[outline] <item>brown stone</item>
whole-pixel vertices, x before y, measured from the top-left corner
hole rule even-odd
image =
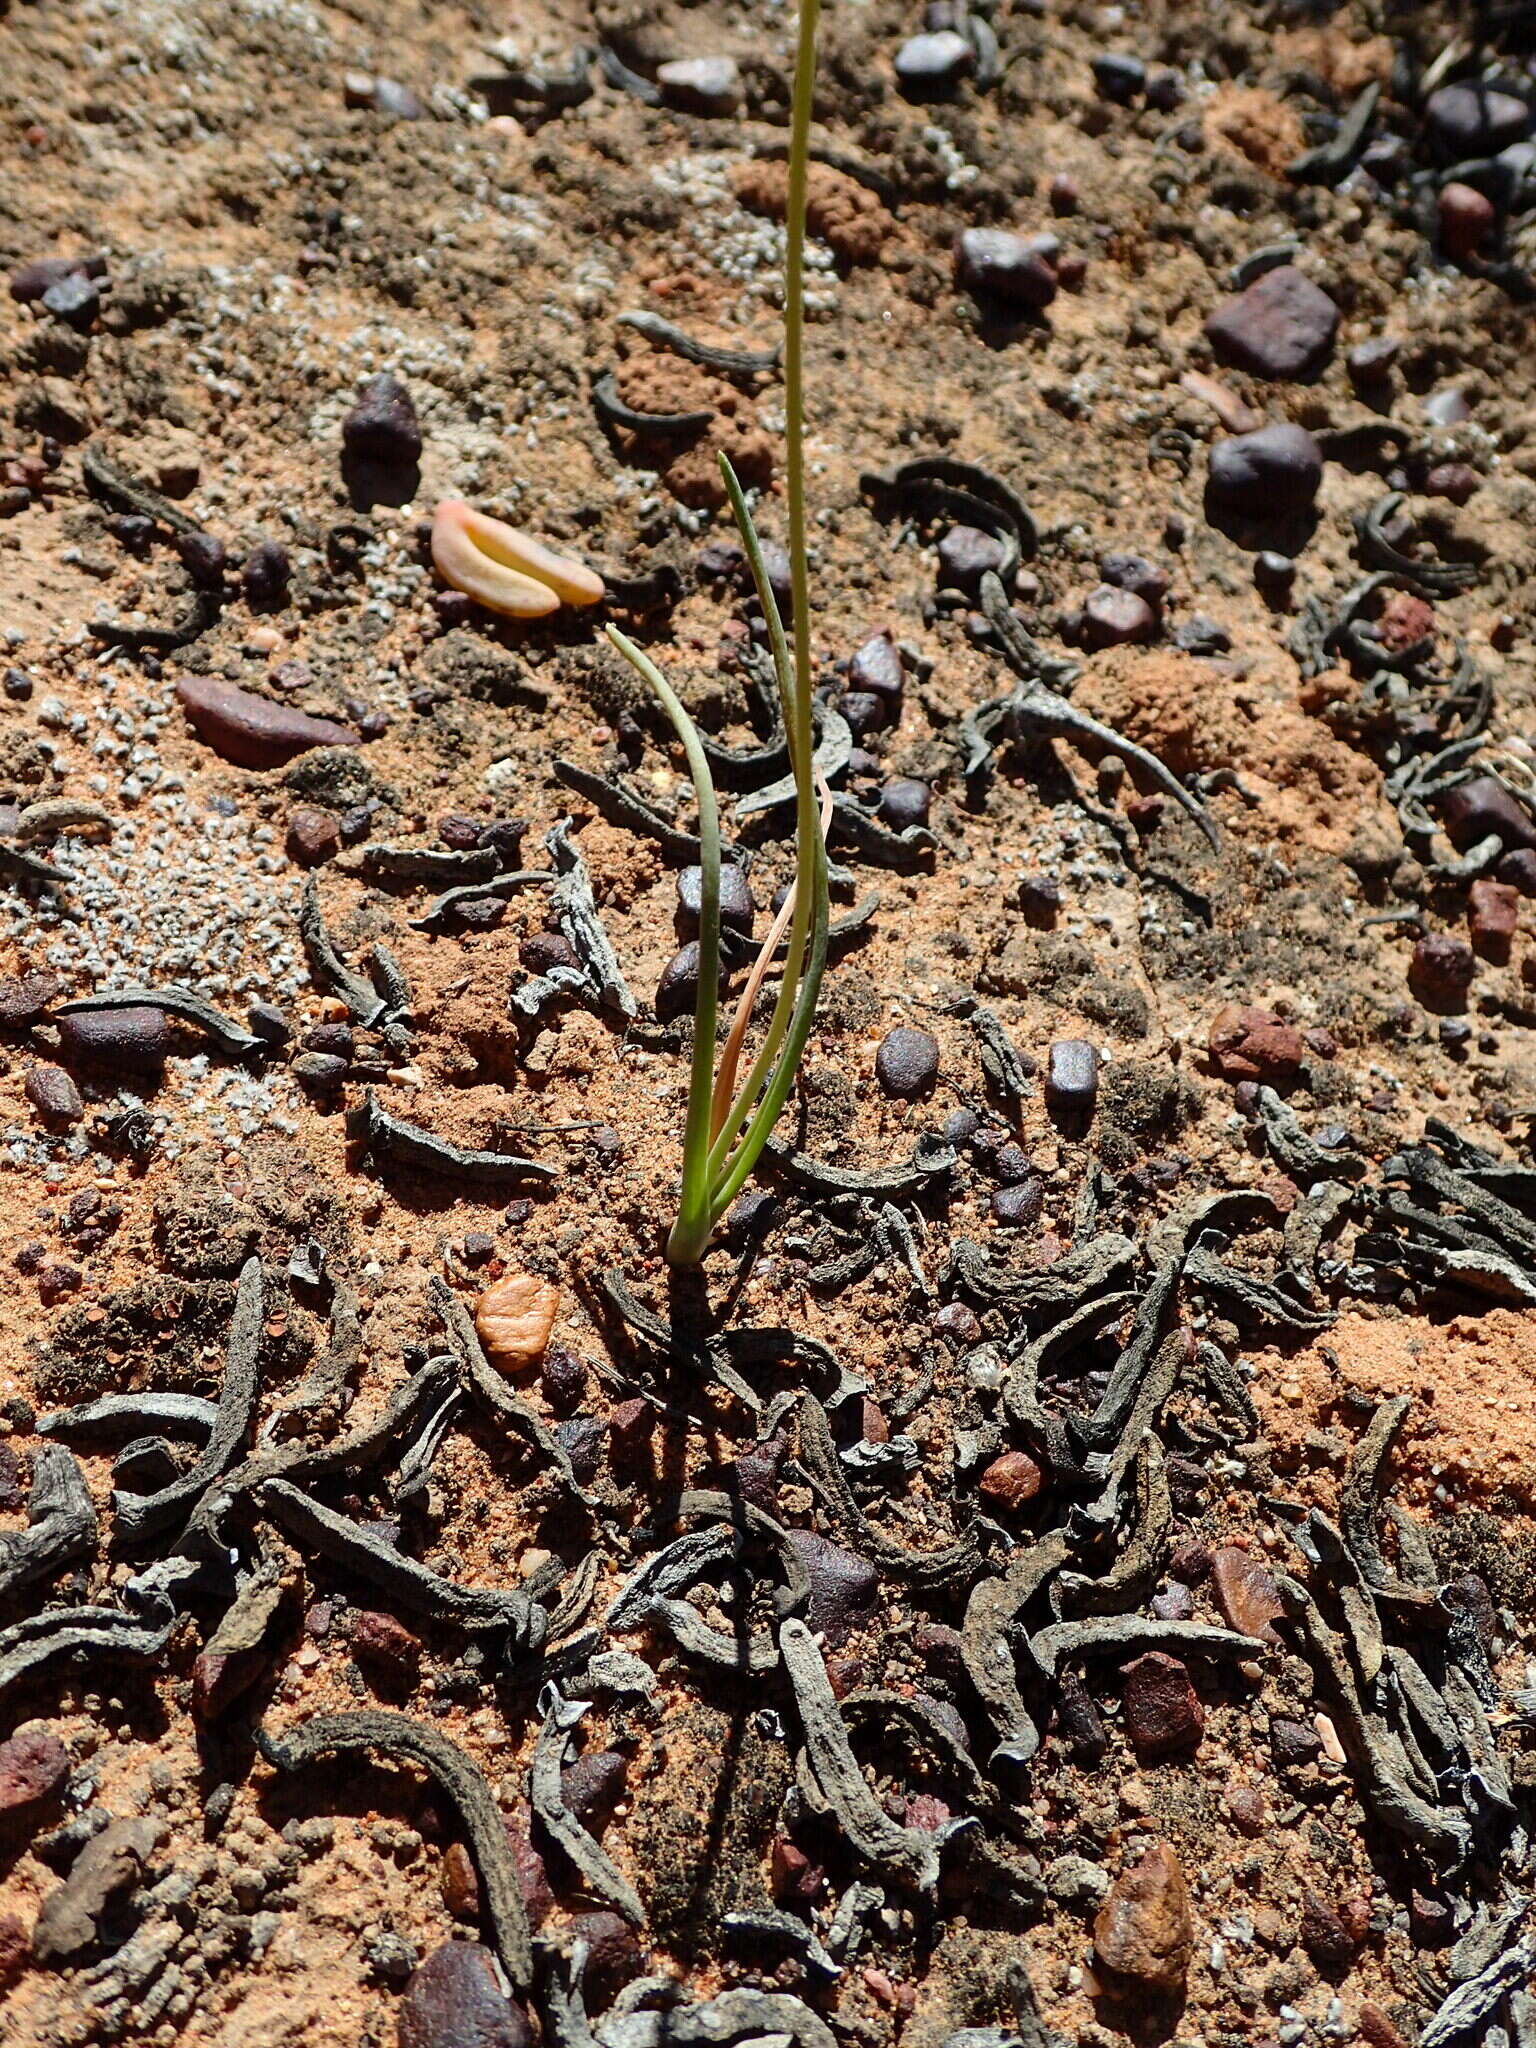
[[[1159,1841],[1116,1880],[1094,1922],[1094,1951],[1107,1970],[1156,1990],[1174,1992],[1183,1986],[1194,1949],[1195,1931],[1187,1885],[1179,1858],[1171,1846]]]
[[[313,717],[291,706],[279,704],[221,679],[188,675],[178,680],[177,693],[197,734],[222,758],[244,768],[261,769],[282,766],[304,751],[323,746],[355,746],[361,744],[358,733],[331,720]]]
[[[503,1819],[504,1832],[512,1857],[530,1926],[535,1931],[541,1926],[554,1906],[554,1895],[543,1856],[532,1840],[532,1812],[527,1800],[521,1800]]]
[[[1223,1546],[1213,1554],[1210,1570],[1216,1597],[1229,1628],[1276,1646],[1281,1640],[1273,1624],[1285,1614],[1275,1580],[1262,1561],[1240,1546]]]
[[[501,1990],[495,1961],[489,1951],[475,1942],[449,1942],[426,1957],[412,1975],[400,2003],[397,2022],[399,2048],[528,2048],[534,2036],[526,2015]]]
[[[1162,1652],[1149,1651],[1122,1668],[1126,1730],[1139,1758],[1146,1761],[1189,1752],[1198,1745],[1204,1728],[1204,1712],[1184,1663]]]
[[[203,1650],[194,1661],[192,1672],[192,1706],[195,1717],[206,1724],[217,1720],[256,1680],[268,1664],[268,1659],[259,1648],[226,1652]]]
[[[515,1372],[536,1364],[543,1356],[561,1304],[560,1290],[551,1283],[531,1273],[508,1273],[484,1291],[475,1305],[476,1328],[489,1360],[503,1372]]]
[[[356,1610],[349,1617],[346,1633],[353,1656],[374,1668],[394,1683],[403,1685],[413,1682],[420,1663],[421,1645],[416,1636],[392,1615],[373,1610]]]
[[[84,1104],[77,1084],[67,1071],[53,1064],[40,1064],[27,1071],[23,1084],[23,1092],[45,1124],[74,1125],[84,1115]]]
[[[1361,2039],[1368,2044],[1368,2048],[1408,2048],[1404,2037],[1382,2010],[1371,2002],[1363,2002],[1359,2008],[1356,2024]]]
[[[0,1913],[0,1984],[9,1984],[19,1977],[30,1958],[31,1944],[27,1928],[16,1913]]]
[[[996,1506],[1007,1511],[1017,1511],[1039,1495],[1043,1480],[1041,1468],[1025,1451],[1015,1449],[1005,1452],[991,1462],[980,1475],[979,1490]]]
[[[0,1745],[0,1821],[8,1829],[18,1824],[35,1824],[45,1809],[58,1797],[69,1775],[69,1755],[57,1737],[43,1727],[22,1728]]]
[[[1482,476],[1469,463],[1453,461],[1434,465],[1425,475],[1423,487],[1425,495],[1445,498],[1458,506],[1464,506],[1481,486]]]
[[[1083,603],[1082,626],[1084,644],[1093,650],[1147,641],[1156,637],[1158,626],[1157,615],[1145,598],[1133,591],[1105,583],[1096,588]]]
[[[1484,877],[1473,881],[1469,891],[1468,914],[1469,933],[1473,949],[1483,957],[1497,963],[1507,961],[1518,925],[1520,893],[1514,886]]]
[[[444,1853],[440,1871],[440,1889],[447,1909],[453,1917],[468,1924],[475,1924],[479,1913],[479,1889],[477,1875],[468,1851],[461,1842],[452,1842]]]
[[[1480,190],[1459,181],[1451,181],[1441,188],[1438,199],[1439,240],[1442,252],[1451,262],[1463,262],[1477,252],[1493,228],[1496,218],[1496,208]]]
[[[297,864],[307,868],[317,866],[331,859],[341,850],[340,822],[334,814],[322,808],[305,806],[297,809],[289,816],[286,835],[286,848],[290,858]]]
[[[1206,322],[1205,332],[1221,362],[1263,378],[1284,380],[1312,377],[1328,362],[1339,320],[1338,309],[1326,293],[1292,265],[1283,265],[1263,274],[1237,296],[1225,302]]]
[[[1305,1896],[1299,1934],[1300,1943],[1319,1970],[1329,1975],[1340,1975],[1353,1964],[1359,1947],[1338,1913],[1326,1902],[1309,1891]]]
[[[773,1841],[770,1852],[770,1885],[774,1898],[782,1904],[807,1902],[814,1899],[823,1882],[824,1872],[801,1848],[786,1836],[778,1834]]]
[[[1227,1808],[1235,1824],[1245,1835],[1256,1837],[1264,1831],[1269,1818],[1268,1804],[1262,1792],[1256,1787],[1240,1783],[1229,1784],[1226,1795]]]
[[[1436,1011],[1452,1011],[1464,1008],[1468,990],[1475,974],[1475,958],[1471,947],[1466,941],[1448,934],[1431,934],[1420,939],[1415,945],[1410,962],[1408,980],[1412,992],[1426,1007]]]
[[[56,975],[37,972],[17,977],[0,978],[0,1031],[23,1031],[41,1019],[48,1005],[59,993],[63,985]]]
[[[1271,1083],[1292,1079],[1300,1068],[1305,1050],[1300,1031],[1273,1012],[1257,1007],[1230,1003],[1223,1006],[1212,1019],[1208,1035],[1208,1047],[1212,1061],[1223,1078],[1234,1081],[1251,1080]]]
[[[66,1058],[114,1070],[126,1067],[139,1071],[153,1071],[162,1067],[171,1042],[165,1013],[156,1007],[135,1005],[127,1008],[69,1013],[57,1018],[61,1051]]]
[[[1433,607],[1422,598],[1408,591],[1392,590],[1386,594],[1375,622],[1375,637],[1381,646],[1393,653],[1400,653],[1433,635],[1437,627]]]

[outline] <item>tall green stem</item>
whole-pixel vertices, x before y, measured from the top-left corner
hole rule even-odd
[[[752,1171],[789,1096],[811,1031],[827,953],[829,916],[827,863],[813,770],[812,671],[804,448],[804,265],[809,152],[820,0],[800,0],[789,153],[785,277],[786,490],[792,603],[793,661],[769,581],[751,514],[729,463],[722,455],[721,468],[768,625],[796,793],[796,894],[781,988],[761,1047],[711,1143],[712,1090],[718,999],[720,838],[715,797],[706,757],[688,714],[653,662],[612,626],[607,636],[658,695],[684,745],[698,800],[702,879],[695,1028],[679,1210],[667,1242],[667,1257],[676,1265],[696,1264],[703,1256],[712,1230]]]

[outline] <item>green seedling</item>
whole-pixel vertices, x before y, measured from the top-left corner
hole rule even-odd
[[[796,862],[794,888],[751,971],[716,1071],[720,939],[719,891],[721,852],[718,806],[710,772],[693,721],[655,662],[611,625],[606,636],[657,695],[683,745],[696,797],[702,874],[698,986],[679,1207],[667,1241],[667,1258],[677,1266],[698,1264],[714,1228],[748,1178],[790,1094],[810,1032],[826,958],[829,914],[825,834],[813,769],[812,690],[804,463],[804,253],[810,121],[814,86],[819,0],[800,0],[788,167],[784,358],[788,551],[791,565],[793,653],[786,638],[749,507],[729,460],[721,456],[722,475],[767,625],[796,792]],[[743,1079],[737,1079],[753,1003],[788,922],[788,944],[780,989],[764,1038]]]

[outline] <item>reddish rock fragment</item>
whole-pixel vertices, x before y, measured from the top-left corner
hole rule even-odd
[[[1468,924],[1472,946],[1483,957],[1498,963],[1507,961],[1518,925],[1520,894],[1518,889],[1508,884],[1481,877],[1472,883],[1469,892]]]
[[[770,1884],[774,1898],[781,1904],[805,1903],[815,1898],[824,1880],[824,1870],[787,1836],[779,1835],[774,1839],[770,1852]]]
[[[0,1984],[9,1984],[19,1977],[29,1960],[31,1946],[30,1937],[24,1924],[15,1913],[0,1913]]]
[[[1123,1668],[1125,1717],[1128,1734],[1140,1760],[1147,1761],[1188,1752],[1198,1745],[1204,1728],[1204,1712],[1184,1664],[1166,1653],[1149,1651]]]
[[[350,728],[277,703],[219,679],[187,675],[178,681],[177,693],[197,734],[222,758],[244,768],[264,769],[282,766],[301,753],[317,747],[361,745],[360,736]]]
[[[1157,637],[1157,617],[1151,605],[1137,592],[1105,583],[1094,590],[1085,601],[1082,614],[1084,643],[1092,650],[1147,641]]]
[[[350,1616],[347,1631],[350,1647],[355,1658],[369,1665],[393,1683],[407,1685],[414,1682],[419,1666],[422,1647],[415,1635],[390,1614],[369,1610],[357,1610]]]
[[[0,1745],[0,1820],[7,1832],[19,1826],[35,1826],[45,1810],[61,1791],[69,1775],[70,1763],[67,1751],[57,1737],[44,1728],[22,1729]]]
[[[298,865],[308,868],[317,866],[331,859],[341,850],[340,820],[331,812],[320,807],[302,806],[289,816],[286,835],[286,848],[290,858]]]
[[[1392,590],[1386,594],[1375,623],[1375,637],[1382,646],[1393,653],[1400,653],[1433,635],[1437,627],[1433,607],[1422,598],[1408,591]]]
[[[479,1913],[479,1891],[477,1874],[468,1852],[461,1842],[452,1842],[444,1852],[440,1872],[440,1887],[446,1908],[453,1917],[468,1924],[475,1924]]]
[[[1227,1003],[1213,1017],[1208,1034],[1208,1047],[1213,1064],[1224,1079],[1281,1082],[1294,1078],[1301,1065],[1305,1048],[1299,1029],[1270,1011],[1250,1006]]]
[[[1368,2044],[1368,2048],[1408,2048],[1404,2037],[1380,2008],[1368,2001],[1360,2005],[1356,2025],[1361,2039]]]
[[[1242,293],[1224,303],[1206,322],[1205,332],[1221,362],[1267,379],[1310,378],[1324,366],[1331,352],[1339,318],[1338,309],[1326,293],[1292,265],[1284,265],[1263,274]]]
[[[44,1123],[65,1126],[78,1122],[84,1113],[84,1104],[77,1084],[66,1070],[51,1064],[41,1064],[27,1071],[23,1084],[24,1093]]]
[[[400,2004],[397,2023],[399,2048],[529,2048],[534,2036],[528,2017],[501,1991],[496,1964],[490,1952],[479,1944],[451,1941],[425,1958],[410,1978]]]
[[[1413,993],[1427,1008],[1437,1011],[1456,1011],[1465,1007],[1466,995],[1475,974],[1475,959],[1470,944],[1449,934],[1432,934],[1418,940],[1411,957],[1408,979]]]
[[[129,1068],[146,1073],[163,1067],[171,1036],[164,1011],[147,1005],[111,1010],[74,1012],[58,1018],[60,1048],[66,1058],[112,1069]]]
[[[1195,1931],[1187,1885],[1179,1858],[1170,1845],[1159,1841],[1116,1880],[1094,1922],[1094,1950],[1105,1969],[1158,1991],[1174,1992],[1183,1986],[1193,1952]]]
[[[206,1725],[221,1717],[236,1700],[250,1688],[268,1665],[268,1660],[260,1648],[226,1652],[204,1650],[195,1658],[192,1674],[192,1705],[194,1716]]]
[[[1224,1546],[1213,1554],[1210,1570],[1216,1597],[1229,1628],[1276,1646],[1282,1642],[1273,1624],[1285,1614],[1275,1580],[1261,1560],[1239,1546]]]
[[[1009,1450],[992,1461],[980,1475],[979,1490],[996,1506],[1007,1511],[1016,1511],[1035,1498],[1041,1490],[1043,1475],[1037,1462],[1023,1450]]]
[[[1474,255],[1488,237],[1496,221],[1496,208],[1480,190],[1459,181],[1451,181],[1441,188],[1438,200],[1438,225],[1441,251],[1450,261],[1460,263]]]
[[[1477,470],[1466,462],[1447,462],[1433,466],[1426,474],[1423,487],[1426,495],[1442,497],[1459,506],[1465,505],[1481,486],[1482,478]]]
[[[1358,1951],[1358,1944],[1340,1916],[1327,1902],[1308,1892],[1305,1896],[1299,1934],[1300,1943],[1319,1969],[1326,1975],[1338,1976],[1351,1967]]]

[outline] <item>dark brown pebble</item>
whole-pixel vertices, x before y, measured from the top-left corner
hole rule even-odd
[[[1056,271],[1041,242],[1003,229],[971,228],[962,232],[956,244],[956,278],[960,285],[981,299],[992,299],[1011,307],[1040,311],[1051,303],[1059,287]]]
[[[650,1439],[656,1426],[657,1412],[651,1403],[639,1397],[633,1397],[615,1405],[609,1417],[610,1450],[614,1463],[620,1467],[637,1461]]]
[[[1263,1794],[1258,1788],[1240,1783],[1228,1785],[1226,1796],[1227,1809],[1240,1831],[1247,1836],[1256,1837],[1264,1831],[1269,1819],[1269,1809]]]
[[[302,1043],[306,1050],[350,1061],[355,1054],[355,1035],[351,1026],[341,1021],[318,1024],[305,1033]]]
[[[569,1927],[570,1940],[586,1943],[588,1959],[585,1987],[589,2009],[596,2011],[607,2008],[621,1989],[643,1971],[645,1958],[636,1935],[615,1912],[601,1910],[576,1915]]]
[[[928,825],[931,808],[931,789],[927,783],[913,778],[896,778],[886,783],[880,791],[879,812],[884,822],[897,831]]]
[[[1154,1595],[1151,1602],[1152,1611],[1155,1617],[1162,1620],[1181,1621],[1190,1619],[1195,1611],[1193,1597],[1188,1587],[1175,1579],[1166,1589]]]
[[[289,1062],[289,1069],[297,1080],[312,1093],[323,1096],[337,1089],[346,1077],[350,1062],[345,1059],[321,1053],[303,1052]]]
[[[455,851],[471,851],[480,844],[480,836],[485,820],[460,813],[449,813],[439,818],[437,825],[439,840],[446,847]]]
[[[1468,913],[1469,936],[1474,950],[1483,957],[1501,965],[1509,959],[1512,941],[1518,929],[1520,896],[1516,887],[1484,876],[1473,882],[1469,890]]]
[[[1127,53],[1103,52],[1092,59],[1091,68],[1099,96],[1117,105],[1130,106],[1142,92],[1146,81],[1146,68],[1141,59]]]
[[[541,1382],[546,1401],[557,1418],[564,1418],[576,1413],[585,1394],[588,1380],[587,1367],[577,1355],[564,1346],[552,1345],[545,1352],[540,1368]]]
[[[926,1031],[909,1026],[896,1026],[884,1036],[876,1053],[875,1070],[878,1083],[889,1097],[910,1101],[925,1093],[934,1085],[939,1072],[940,1052],[936,1039]]]
[[[1449,462],[1433,466],[1424,478],[1425,495],[1445,498],[1458,506],[1464,506],[1481,486],[1482,478],[1471,465],[1463,462]]]
[[[84,1114],[84,1103],[79,1089],[71,1074],[56,1065],[45,1064],[32,1067],[26,1074],[23,1085],[24,1094],[45,1123],[71,1125],[77,1123]]]
[[[1251,517],[1266,518],[1307,509],[1313,503],[1322,479],[1323,457],[1319,444],[1307,430],[1292,423],[1280,423],[1222,440],[1210,452],[1207,484],[1214,500]]]
[[[221,1718],[235,1702],[245,1695],[269,1666],[269,1660],[259,1648],[222,1652],[203,1649],[195,1659],[192,1670],[192,1708],[195,1718],[205,1724],[211,1724]]]
[[[1155,611],[1160,610],[1167,595],[1170,584],[1168,572],[1143,556],[1127,553],[1110,553],[1100,560],[1100,574],[1106,584],[1138,596]]]
[[[586,1831],[600,1838],[612,1820],[627,1791],[628,1760],[616,1750],[584,1752],[561,1773],[562,1796],[565,1804]]]
[[[840,712],[856,738],[862,738],[882,730],[891,722],[891,705],[889,700],[872,692],[848,690],[844,693],[839,702]]]
[[[1055,1725],[1075,1760],[1083,1764],[1094,1764],[1102,1760],[1110,1747],[1109,1735],[1099,1711],[1082,1678],[1074,1670],[1063,1670],[1058,1682],[1055,1715]]]
[[[247,602],[256,608],[266,609],[280,605],[286,596],[292,573],[290,560],[285,549],[275,541],[269,539],[259,542],[247,557],[241,569],[241,583]]]
[[[1123,1668],[1126,1730],[1139,1758],[1145,1761],[1188,1752],[1198,1745],[1204,1728],[1204,1712],[1184,1663],[1159,1651],[1148,1651]]]
[[[1352,383],[1359,389],[1378,389],[1389,380],[1400,351],[1399,340],[1389,336],[1377,336],[1354,347],[1346,354],[1345,367]]]
[[[1052,176],[1047,191],[1047,197],[1053,213],[1059,216],[1071,216],[1077,211],[1080,195],[1076,182],[1069,174],[1057,173]]]
[[[1106,583],[1093,590],[1083,604],[1081,630],[1083,642],[1091,651],[1155,639],[1158,618],[1151,605],[1133,591]]]
[[[1314,1762],[1321,1752],[1321,1741],[1311,1723],[1276,1716],[1270,1723],[1270,1750],[1276,1768],[1281,1770],[1300,1769]]]
[[[1001,1225],[1012,1227],[1026,1227],[1038,1222],[1043,1209],[1044,1194],[1043,1185],[1037,1177],[999,1188],[992,1195],[990,1205],[994,1220]]]
[[[1266,380],[1309,379],[1327,363],[1338,324],[1339,312],[1329,295],[1291,264],[1268,271],[1209,317],[1204,330],[1220,361]]]
[[[392,469],[410,468],[421,456],[423,439],[410,391],[393,372],[382,371],[371,378],[342,424],[342,442],[349,455]]]
[[[526,2014],[506,1996],[500,1987],[495,1961],[490,1952],[475,1942],[449,1942],[426,1957],[412,1973],[399,2004],[397,2023],[399,2048],[532,2048],[533,2032]]]
[[[851,689],[899,701],[903,693],[905,678],[903,658],[890,632],[882,632],[871,636],[861,645],[849,661],[848,684]]]
[[[353,1656],[395,1684],[404,1686],[413,1682],[420,1664],[421,1644],[415,1635],[402,1623],[387,1613],[369,1610],[354,1610],[348,1617],[347,1636]]]
[[[170,1036],[165,1014],[157,1008],[138,1006],[125,1009],[75,1013],[58,1018],[61,1049],[67,1059],[110,1067],[124,1066],[140,1070],[153,1070],[162,1066],[169,1047]]]
[[[70,1758],[61,1741],[47,1729],[35,1727],[18,1731],[0,1744],[0,1819],[8,1833],[20,1826],[36,1828],[49,1806],[60,1796],[70,1773]]]
[[[1299,1942],[1324,1975],[1339,1976],[1352,1966],[1358,1951],[1358,1945],[1333,1906],[1309,1891],[1305,1896],[1299,1932]]]
[[[1498,833],[1506,848],[1524,848],[1536,851],[1536,823],[1499,780],[1490,775],[1479,775],[1455,786],[1438,800],[1439,816],[1457,852],[1466,852],[1490,834]]]
[[[522,940],[519,950],[519,959],[522,966],[534,975],[545,975],[555,968],[565,968],[580,971],[580,961],[575,951],[563,934],[552,931],[538,931],[530,934]]]
[[[1440,190],[1437,208],[1439,241],[1442,254],[1452,263],[1462,263],[1477,253],[1492,231],[1497,217],[1494,205],[1480,190],[1459,181],[1451,181]]]
[[[0,978],[0,1030],[19,1032],[28,1029],[42,1018],[48,1006],[62,990],[63,985],[58,976],[43,972]]]
[[[325,809],[305,806],[291,813],[287,823],[286,846],[289,857],[300,866],[312,868],[332,859],[341,849],[340,823],[335,814]]]
[[[805,1565],[811,1585],[806,1621],[813,1632],[820,1632],[834,1649],[846,1643],[855,1626],[868,1618],[879,1590],[879,1574],[868,1560],[811,1531],[791,1527],[787,1538]]]
[[[959,1348],[967,1348],[979,1342],[983,1333],[981,1324],[974,1311],[964,1302],[952,1302],[944,1306],[933,1316],[930,1326],[934,1333],[947,1339]]]
[[[689,941],[676,952],[665,968],[658,984],[655,1000],[655,1011],[658,1021],[667,1023],[694,1013],[698,994],[701,958],[698,941]],[[720,965],[722,985],[727,971],[723,959]]]
[[[301,753],[320,746],[354,746],[361,743],[355,731],[327,719],[316,718],[215,678],[187,675],[178,680],[177,693],[197,734],[221,757],[244,768],[261,769],[282,766]]]
[[[1531,110],[1524,98],[1477,79],[1443,85],[1429,94],[1422,111],[1429,134],[1446,158],[1457,162],[1495,154],[1526,136],[1531,126]]]
[[[1171,1576],[1188,1585],[1198,1584],[1208,1575],[1212,1562],[1212,1553],[1208,1545],[1197,1540],[1188,1540],[1177,1546],[1169,1558],[1169,1571]]]
[[[757,908],[747,876],[741,866],[732,860],[721,863],[719,885],[719,913],[722,926],[749,937],[753,929]],[[702,902],[702,868],[690,865],[679,871],[676,884],[679,913],[688,936],[696,934]]]
[[[899,88],[908,100],[920,101],[946,95],[975,68],[975,51],[968,39],[950,27],[910,37],[896,52],[893,65]]]
[[[959,589],[973,595],[978,591],[982,575],[989,571],[996,573],[1002,566],[1005,552],[1003,543],[993,534],[968,525],[957,525],[947,530],[938,542],[939,578],[941,586]]]
[[[1420,939],[1414,947],[1409,966],[1409,985],[1416,998],[1432,1011],[1462,1009],[1476,970],[1475,955],[1466,941],[1448,934],[1430,934]]]
[[[216,589],[222,586],[227,566],[227,551],[223,542],[209,532],[177,535],[175,544],[180,560],[195,584],[203,588]]]
[[[11,273],[8,286],[11,297],[19,303],[34,303],[42,300],[48,290],[68,278],[85,274],[86,266],[83,259],[76,257],[44,257],[31,260],[19,266]]]
[[[774,1837],[770,1852],[770,1886],[774,1898],[781,1904],[804,1904],[814,1900],[824,1881],[824,1867],[812,1861],[805,1851],[784,1834]]]

